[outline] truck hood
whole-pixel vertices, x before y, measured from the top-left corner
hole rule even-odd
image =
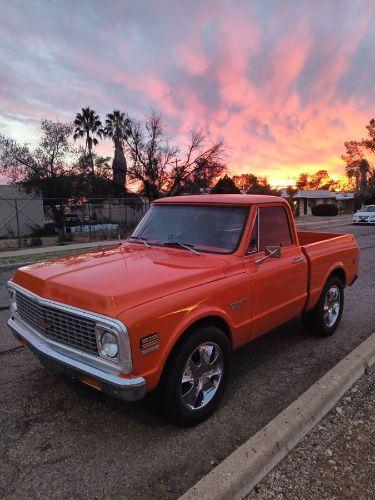
[[[208,282],[224,278],[228,272],[228,256],[201,253],[197,256],[186,250],[153,246],[149,248],[139,244],[125,243],[116,247],[29,265],[18,269],[13,279],[15,283],[42,297],[109,316],[115,317],[123,311],[173,293]],[[237,272],[240,264],[236,264]]]

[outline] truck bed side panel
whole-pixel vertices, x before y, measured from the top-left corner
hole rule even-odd
[[[326,282],[331,273],[337,269],[341,269],[345,275],[345,286],[349,285],[358,274],[358,269],[359,249],[352,234],[323,233],[299,232],[298,235],[302,250],[308,260],[309,272],[308,297],[305,310],[309,310],[315,306]]]

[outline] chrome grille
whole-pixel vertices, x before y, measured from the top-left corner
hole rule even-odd
[[[18,313],[21,319],[47,338],[56,342],[93,354],[98,354],[95,331],[95,321],[48,306],[43,305],[23,294],[17,291],[17,307]]]

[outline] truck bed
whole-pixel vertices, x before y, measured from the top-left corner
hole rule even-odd
[[[327,241],[331,240],[335,238],[340,238],[344,236],[352,237],[352,234],[340,233],[317,232],[303,231],[297,231],[298,239],[301,246],[305,246],[320,242]]]
[[[342,270],[345,286],[350,285],[357,275],[358,270],[359,248],[352,234],[328,233],[320,233],[304,231],[298,231],[297,233],[301,249],[307,260],[308,266],[308,296],[306,304],[306,310],[310,309],[316,305],[324,285],[332,271],[339,269]]]

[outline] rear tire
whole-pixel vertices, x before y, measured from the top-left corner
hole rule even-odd
[[[178,425],[185,426],[195,425],[209,417],[218,407],[225,392],[229,379],[232,355],[230,342],[225,334],[218,327],[206,325],[192,331],[184,338],[168,361],[166,369],[160,386],[164,409],[169,419]]]
[[[344,303],[344,287],[342,281],[337,277],[333,276],[327,280],[317,304],[313,309],[307,312],[302,315],[302,321],[304,326],[309,332],[322,337],[327,337],[333,335],[339,325],[341,319]]]

